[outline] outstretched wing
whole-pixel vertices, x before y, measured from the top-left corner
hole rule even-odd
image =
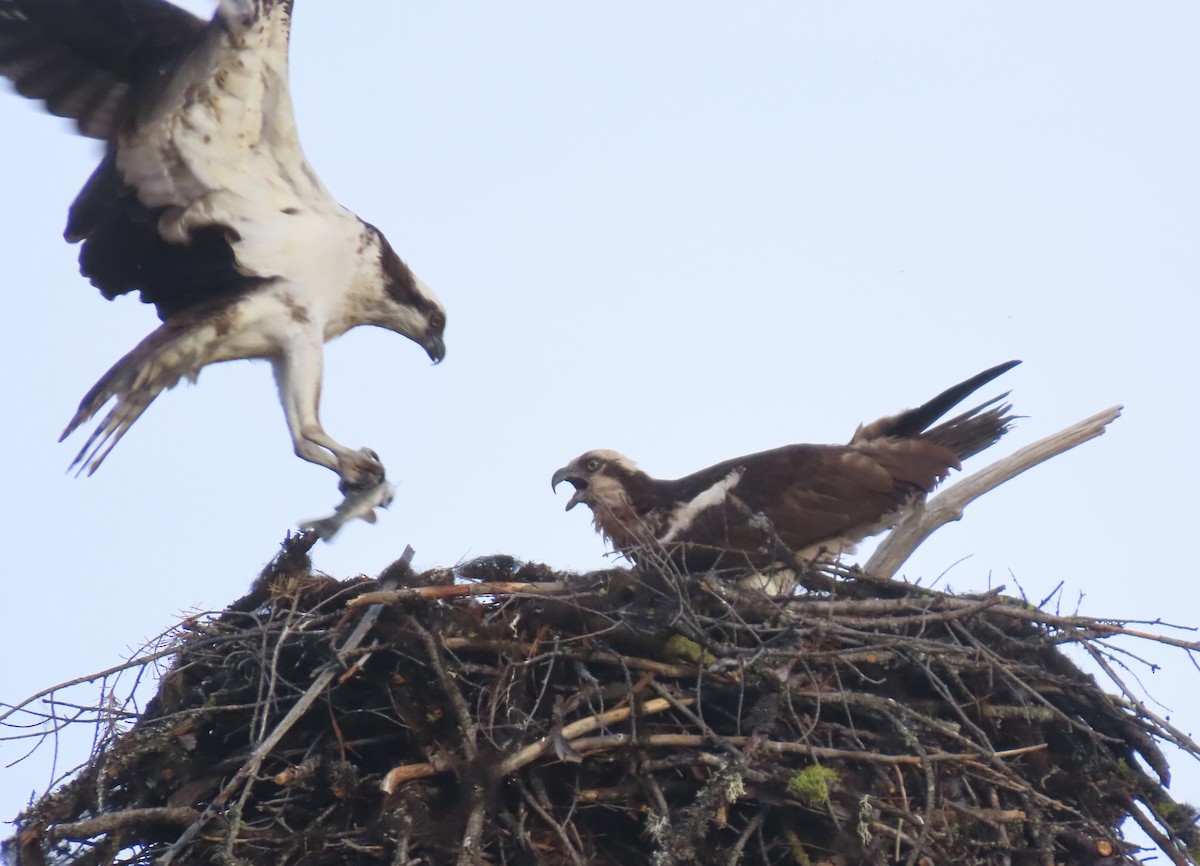
[[[355,233],[362,227],[337,204],[305,161],[295,128],[287,78],[291,3],[286,0],[222,0],[212,24],[161,0],[0,0],[0,72],[11,77],[20,93],[44,100],[52,112],[77,119],[82,132],[108,140],[107,154],[72,205],[65,233],[70,242],[82,242],[80,270],[108,298],[136,291],[166,320],[193,309],[222,305],[252,287],[293,269],[297,255],[303,255],[303,231],[320,231],[330,217],[341,220],[343,233]]]
[[[20,95],[43,101],[49,113],[76,121],[82,135],[109,141],[128,111],[132,95],[144,87],[184,53],[184,47],[202,31],[206,23],[185,10],[161,0],[0,0],[0,73],[11,81]]]

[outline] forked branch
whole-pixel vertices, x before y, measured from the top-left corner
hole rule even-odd
[[[1098,413],[1020,450],[963,479],[924,504],[911,510],[883,541],[863,568],[866,573],[878,578],[890,579],[924,540],[945,524],[961,519],[965,507],[976,499],[1027,470],[1104,433],[1108,425],[1120,415],[1123,407],[1118,405]]]

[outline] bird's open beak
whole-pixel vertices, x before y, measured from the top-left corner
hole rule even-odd
[[[445,345],[444,340],[440,337],[433,337],[427,339],[422,345],[426,350],[428,355],[435,365],[439,363],[443,360],[445,354]]]
[[[567,466],[557,470],[552,477],[552,490],[556,489],[559,484],[565,481],[570,483],[575,487],[575,491],[564,509],[568,511],[584,500],[588,487],[588,481],[578,474],[574,468]]]

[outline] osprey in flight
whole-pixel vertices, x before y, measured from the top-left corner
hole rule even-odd
[[[63,438],[113,403],[71,465],[91,474],[158,394],[213,363],[245,358],[267,359],[272,366],[296,455],[337,472],[347,498],[333,522],[320,524],[325,535],[354,515],[372,519],[374,506],[386,504],[391,490],[375,452],[349,448],[325,433],[318,416],[324,343],[359,325],[376,325],[399,333],[419,344],[436,364],[444,355],[445,310],[433,292],[407,268],[380,231],[337,203],[306,161],[297,136],[288,85],[288,48],[292,0],[221,0],[210,22],[162,0],[0,0],[0,71],[21,95],[43,101],[50,113],[75,120],[80,133],[106,142],[105,156],[71,206],[64,236],[81,243],[80,270],[108,299],[134,291],[157,308],[162,324],[113,366],[84,397]]]
[[[858,541],[894,526],[907,505],[923,498],[963,460],[996,443],[1014,420],[1003,394],[935,427],[930,426],[970,394],[1020,362],[1010,361],[985,371],[953,387],[919,407],[860,426],[847,445],[796,444],[729,460],[677,480],[653,479],[624,456],[610,450],[590,450],[553,474],[552,487],[567,481],[576,488],[566,510],[582,502],[592,509],[595,529],[617,550],[637,563],[660,564],[669,561],[685,572],[716,570],[762,575],[851,551]],[[750,582],[763,589],[785,585],[765,579]]]

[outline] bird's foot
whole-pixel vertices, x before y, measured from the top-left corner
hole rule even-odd
[[[346,490],[344,483],[340,486],[345,496],[332,515],[324,518],[305,522],[300,526],[303,530],[316,532],[323,540],[328,541],[348,522],[357,518],[373,524],[377,518],[374,508],[386,508],[394,498],[395,488],[381,476],[373,485]]]
[[[340,478],[339,491],[349,498],[361,490],[370,490],[385,482],[385,469],[376,452],[369,448],[363,448],[347,457],[340,458],[338,472]]]

